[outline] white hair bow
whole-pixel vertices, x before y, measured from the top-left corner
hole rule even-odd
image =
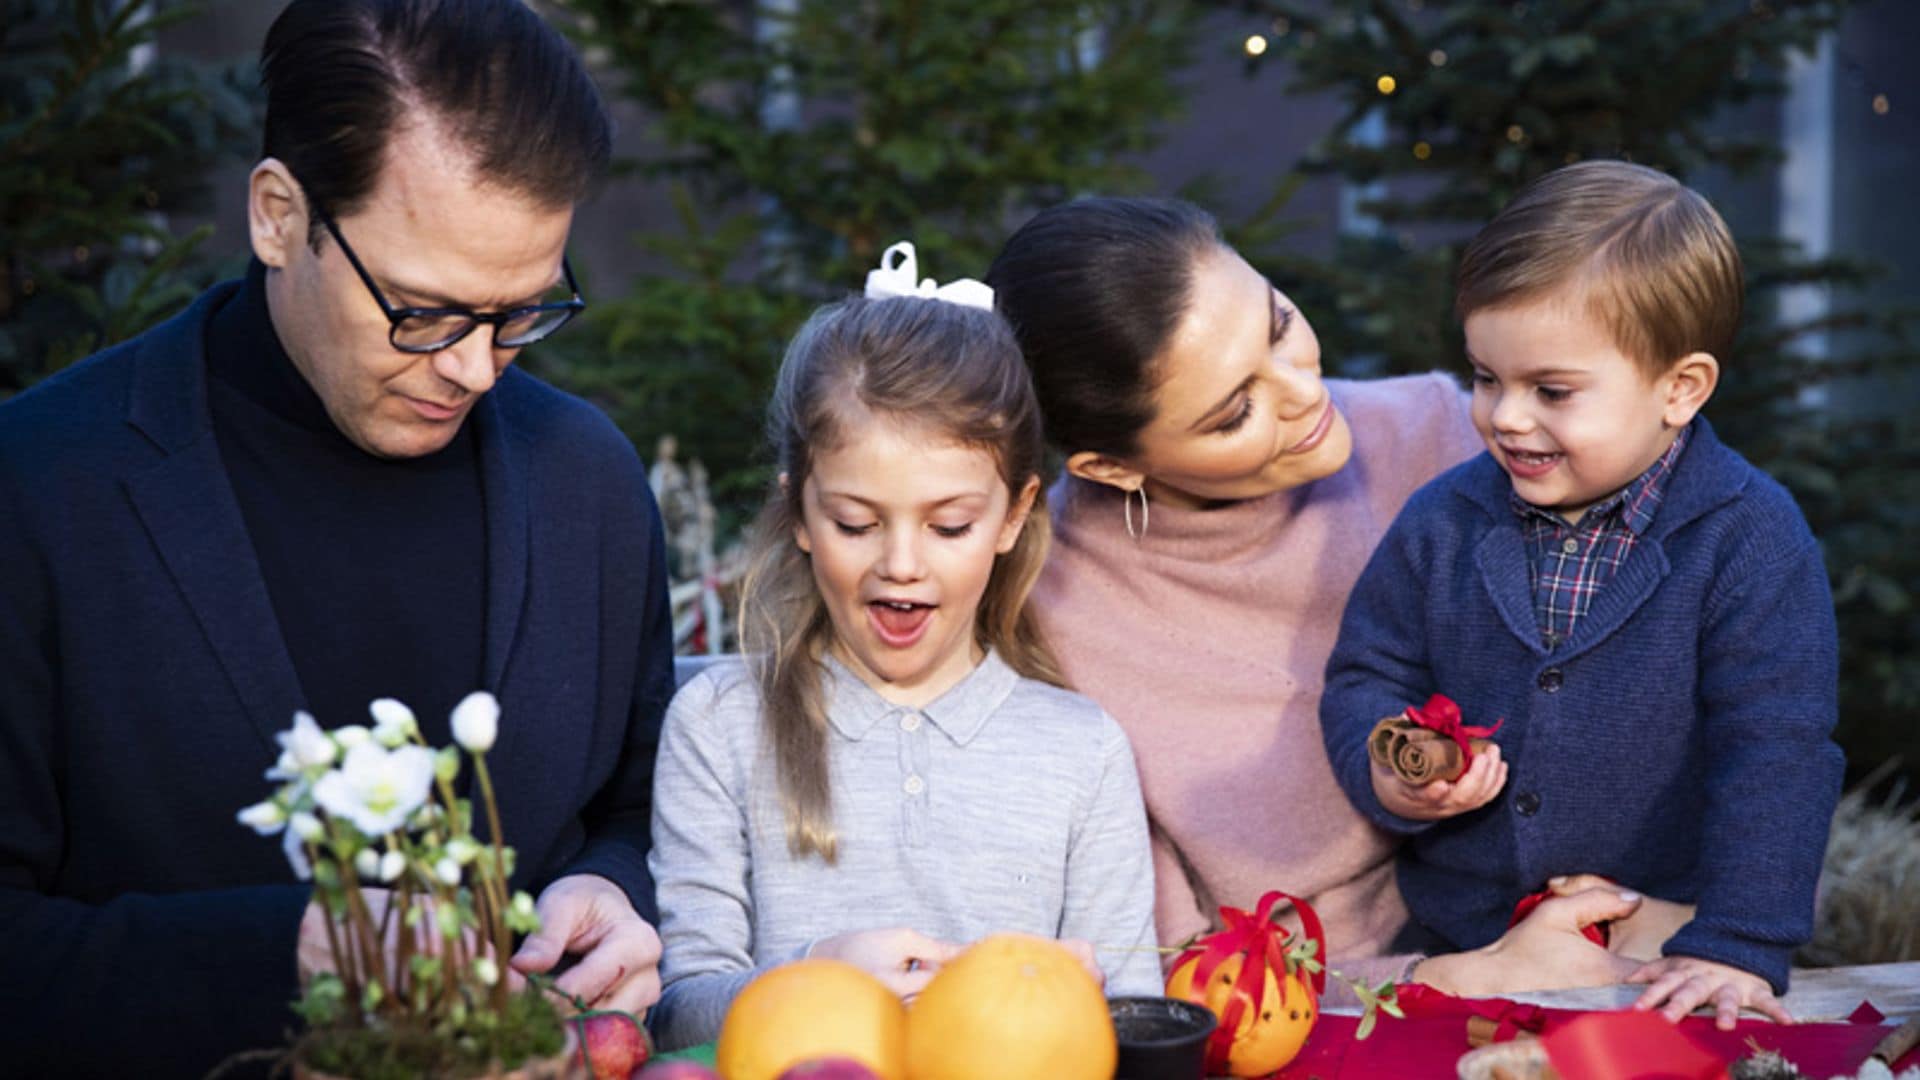
[[[992,311],[994,294],[993,289],[980,281],[968,278],[959,279],[940,286],[932,278],[918,279],[916,251],[912,242],[902,241],[891,246],[884,252],[878,268],[868,273],[865,290],[866,298],[877,299],[910,296],[939,300]]]

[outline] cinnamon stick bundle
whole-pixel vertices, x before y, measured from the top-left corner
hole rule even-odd
[[[1414,723],[1402,715],[1380,719],[1368,738],[1369,757],[1375,762],[1391,770],[1400,780],[1413,785],[1422,785],[1440,780],[1455,781],[1466,769],[1466,760],[1460,748],[1452,738]],[[1492,745],[1491,739],[1474,737],[1468,740],[1474,753],[1480,753]]]

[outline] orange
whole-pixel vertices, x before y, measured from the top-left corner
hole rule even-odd
[[[861,1062],[884,1080],[905,1080],[906,1009],[896,994],[868,972],[842,961],[814,958],[779,966],[757,977],[737,995],[725,1017],[716,1050],[716,1068],[724,1080],[775,1080],[790,1066],[813,1059],[840,1056]]]
[[[910,1011],[907,1045],[908,1072],[914,1080],[1111,1080],[1117,1064],[1117,1040],[1105,998],[1099,985],[1068,949],[1049,939],[1002,933],[980,940],[941,969],[917,998]]]
[[[1228,1074],[1235,1077],[1260,1077],[1287,1065],[1300,1053],[1318,1014],[1317,1000],[1304,969],[1285,976],[1286,994],[1284,1005],[1275,971],[1267,969],[1260,1009],[1256,1015],[1248,999],[1236,1026],[1228,1058]],[[1251,996],[1233,987],[1245,961],[1244,954],[1229,956],[1216,967],[1202,995],[1191,984],[1198,956],[1177,966],[1167,981],[1168,996],[1207,1006],[1224,1024],[1227,1005],[1236,996],[1246,1000]]]

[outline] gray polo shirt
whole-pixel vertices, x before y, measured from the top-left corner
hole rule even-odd
[[[759,971],[802,956],[814,941],[844,932],[902,926],[961,944],[1000,930],[1093,941],[1112,995],[1159,993],[1161,979],[1155,944],[1153,879],[1145,815],[1132,753],[1122,730],[1099,706],[1081,695],[1021,677],[992,653],[941,698],[920,709],[893,705],[833,659],[824,667],[838,864],[790,855],[769,748],[760,726],[757,686],[743,664],[734,662],[703,671],[676,695],[666,717],[655,774],[652,869],[661,913],[663,997],[649,1018],[663,1049],[714,1039],[733,996]]]

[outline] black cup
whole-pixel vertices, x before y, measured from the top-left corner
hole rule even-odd
[[[1161,997],[1119,997],[1108,1000],[1118,1039],[1119,1054],[1115,1080],[1204,1080],[1207,1041],[1216,1026],[1216,1017],[1207,1008],[1177,999]]]

